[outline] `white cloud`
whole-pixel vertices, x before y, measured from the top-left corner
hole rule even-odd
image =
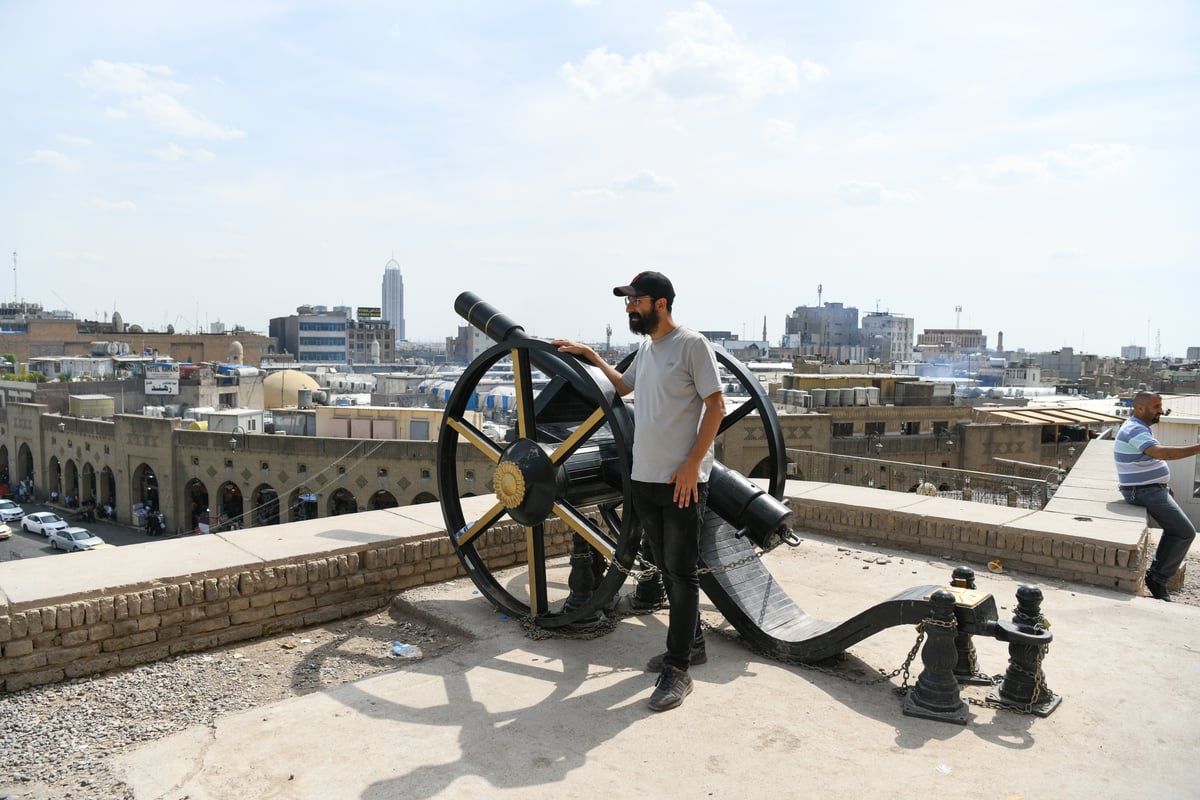
[[[175,135],[196,138],[224,140],[237,139],[245,136],[244,132],[215,122],[201,114],[185,107],[176,96],[186,94],[190,86],[170,79],[171,71],[167,66],[152,66],[130,63],[114,63],[95,59],[81,76],[80,83],[83,87],[102,93],[116,94],[120,99],[120,107],[106,109],[106,114],[113,118],[127,118],[135,115],[140,116],[156,128]]]
[[[35,151],[22,162],[27,164],[47,166],[58,171],[69,173],[76,173],[79,169],[78,163],[68,155],[57,151],[45,149],[40,149]]]
[[[215,154],[203,148],[197,148],[189,150],[173,143],[166,146],[153,149],[152,153],[158,160],[171,162],[185,160],[204,162],[215,159]]]
[[[665,27],[669,41],[664,49],[639,53],[627,58],[611,52],[604,46],[591,50],[579,64],[567,63],[560,70],[560,76],[571,86],[591,97],[611,96],[628,97],[651,91],[674,97],[706,97],[730,95],[754,98],[794,93],[798,90],[801,79],[812,82],[824,79],[828,71],[822,66],[805,60],[800,68],[785,55],[763,51],[746,42],[718,12],[705,2],[697,2],[691,10],[670,15]]]
[[[82,136],[63,134],[58,134],[56,138],[63,143],[79,146],[90,146],[92,143],[90,139]]]
[[[635,175],[614,182],[614,188],[619,191],[636,192],[667,192],[676,191],[677,185],[673,180],[659,176],[648,170],[643,170]]]
[[[970,165],[960,170],[960,178],[967,183],[984,183],[997,185],[1044,184],[1063,179],[1081,179],[1109,177],[1125,171],[1133,164],[1134,149],[1130,145],[1119,143],[1106,144],[1072,143],[1063,150],[1048,151],[1034,155],[1018,154],[1006,155],[978,165]]]
[[[1074,177],[1104,177],[1114,175],[1124,171],[1133,163],[1133,148],[1127,144],[1117,143],[1112,144],[1072,143],[1064,150],[1045,153],[1046,162],[1057,174]]]
[[[885,190],[881,184],[856,181],[843,182],[839,187],[839,197],[844,203],[861,206],[872,205],[877,205],[883,202]]]
[[[887,145],[889,141],[888,137],[880,131],[873,131],[854,140],[854,144],[861,147],[881,147]]]
[[[126,200],[120,201],[113,201],[101,198],[94,198],[87,204],[92,208],[102,211],[109,212],[117,212],[136,211],[136,205],[131,201]]]
[[[823,65],[818,64],[807,59],[803,59],[801,65],[801,76],[807,81],[811,83],[817,83],[822,81],[829,76],[829,69]]]
[[[791,144],[797,141],[797,129],[795,124],[784,120],[770,119],[764,124],[763,138],[768,144],[777,145],[784,145]]]
[[[1074,247],[1062,247],[1055,250],[1051,255],[1054,260],[1065,261],[1076,261],[1081,260],[1084,256],[1084,250]]]
[[[841,200],[848,205],[863,206],[879,205],[886,202],[915,200],[920,196],[915,192],[890,189],[879,183],[859,181],[846,181],[839,185],[838,193]]]
[[[589,188],[576,190],[571,193],[573,197],[589,198],[593,197],[610,198],[615,198],[618,194],[611,189],[605,188]]]

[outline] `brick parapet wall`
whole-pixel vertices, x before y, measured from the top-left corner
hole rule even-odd
[[[449,539],[443,532],[364,546],[354,551],[309,558],[295,563],[254,564],[175,581],[165,579],[143,587],[125,587],[120,591],[46,602],[27,608],[10,607],[0,615],[0,691],[11,691],[155,661],[181,653],[199,651],[313,625],[385,607],[396,593],[419,585],[447,580],[466,574]],[[523,526],[510,525],[493,527],[477,544],[477,551],[493,570],[525,562],[527,546]],[[568,554],[572,535],[566,525],[555,519],[545,522],[547,556]]]
[[[788,502],[795,515],[794,528],[839,536],[866,543],[886,544],[902,549],[980,565],[999,558],[1004,569],[1133,593],[1138,590],[1146,567],[1150,533],[1143,524],[1132,545],[1090,540],[1080,536],[1023,528],[1018,524],[1000,524],[939,518],[926,512],[908,512],[834,503],[818,495],[788,498]]]

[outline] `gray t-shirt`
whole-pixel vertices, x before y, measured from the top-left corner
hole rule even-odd
[[[695,442],[704,408],[704,398],[722,389],[715,355],[707,339],[691,329],[679,327],[657,341],[645,336],[639,347],[635,359],[621,377],[634,390],[635,425],[631,479],[644,482],[665,483],[686,458]],[[707,481],[713,460],[713,448],[711,444],[701,465],[699,481]]]

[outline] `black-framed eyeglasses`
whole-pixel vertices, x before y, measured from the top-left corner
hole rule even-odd
[[[635,296],[627,296],[622,299],[625,306],[635,306],[640,304],[641,299],[651,297],[648,295],[639,295]]]

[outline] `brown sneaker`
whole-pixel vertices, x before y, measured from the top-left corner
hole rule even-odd
[[[656,682],[656,686],[649,700],[649,707],[654,711],[659,712],[671,709],[681,705],[685,697],[693,691],[693,682],[688,672],[669,666],[664,668]]]

